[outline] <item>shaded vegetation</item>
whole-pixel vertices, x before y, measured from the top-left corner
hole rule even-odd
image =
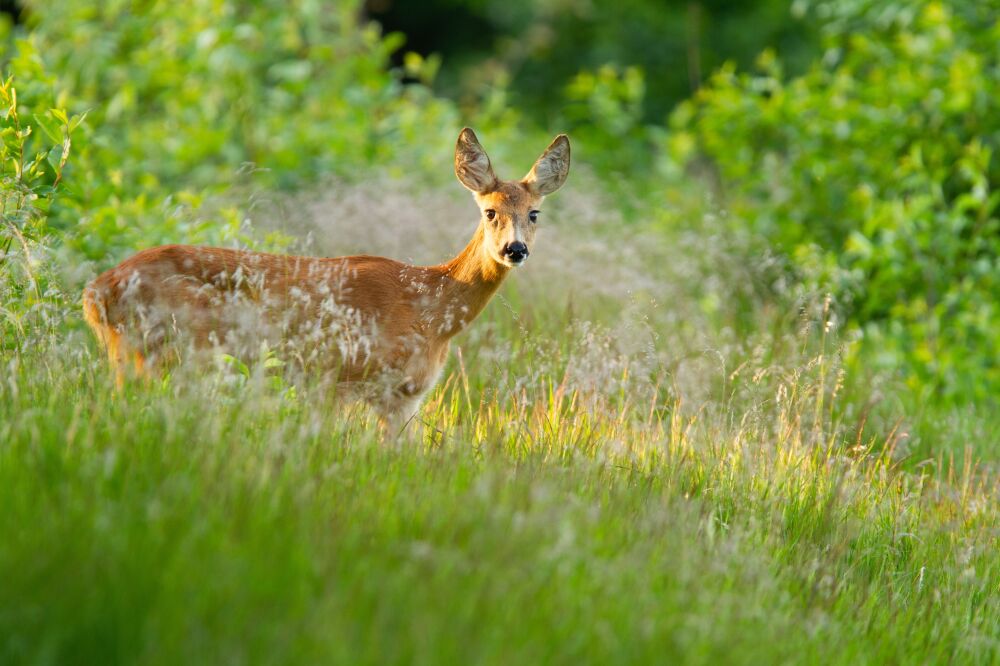
[[[645,122],[662,122],[673,105],[687,97],[714,70],[729,59],[748,67],[765,44],[775,46],[794,69],[803,68],[819,49],[814,24],[806,19],[806,3],[800,2],[794,14],[786,0],[754,0],[735,3],[716,0],[652,2],[645,0],[432,0],[416,3],[394,0],[370,0],[365,3],[368,16],[392,31],[400,31],[407,36],[406,49],[427,57],[440,57],[444,60],[434,88],[472,103],[498,85],[509,88],[512,103],[530,116],[556,125],[566,121],[562,96],[552,93],[570,87],[579,73],[596,70],[608,64],[618,68],[632,67],[643,72],[648,83],[639,114]]]

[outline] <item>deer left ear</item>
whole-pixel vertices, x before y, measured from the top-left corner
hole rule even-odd
[[[568,138],[565,134],[560,134],[555,138],[522,181],[536,194],[543,197],[557,190],[564,184],[569,172],[570,162],[570,144]]]

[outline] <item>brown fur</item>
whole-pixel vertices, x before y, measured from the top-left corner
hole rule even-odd
[[[560,136],[523,181],[499,181],[472,130],[464,130],[456,148],[456,173],[463,184],[483,188],[474,194],[484,215],[469,245],[449,262],[434,266],[413,266],[386,258],[363,255],[333,258],[290,256],[216,248],[172,245],[144,250],[97,277],[83,292],[84,317],[106,350],[120,386],[130,365],[140,376],[177,355],[180,341],[196,349],[224,349],[232,353],[252,353],[262,342],[281,347],[304,368],[332,375],[340,385],[362,387],[362,393],[386,419],[397,423],[411,416],[423,395],[433,386],[445,362],[451,338],[463,331],[488,303],[512,267],[503,257],[502,247],[516,238],[531,246],[535,228],[528,215],[542,203],[539,192],[553,183],[541,183],[532,176],[557,144],[566,161],[556,186],[561,185],[568,169],[568,142]],[[496,211],[493,220],[487,220],[486,210]]]

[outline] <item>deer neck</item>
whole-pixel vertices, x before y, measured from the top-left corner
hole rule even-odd
[[[446,285],[440,303],[439,321],[452,322],[445,329],[445,337],[451,337],[460,332],[479,315],[496,292],[511,269],[498,262],[490,256],[485,246],[485,233],[481,223],[470,242],[455,258],[439,267],[446,279]]]

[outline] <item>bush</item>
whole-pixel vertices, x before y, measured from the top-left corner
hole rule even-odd
[[[237,208],[206,206],[213,197],[237,184],[259,187],[293,187],[327,174],[351,175],[357,168],[381,160],[421,169],[437,161],[420,147],[452,142],[458,116],[450,103],[434,98],[421,86],[402,86],[397,75],[387,69],[388,57],[401,43],[399,36],[382,37],[375,26],[358,24],[358,2],[327,4],[304,0],[245,3],[232,0],[197,0],[187,3],[146,3],[50,0],[29,3],[27,36],[9,40],[2,59],[19,78],[41,68],[59,75],[49,81],[55,96],[74,112],[90,112],[65,175],[67,191],[49,219],[83,255],[104,262],[130,249],[169,241],[220,242],[235,235],[243,217]],[[407,165],[395,147],[406,146]]]
[[[0,353],[21,348],[30,333],[48,329],[54,323],[49,315],[58,293],[46,256],[48,252],[46,217],[57,193],[72,146],[72,135],[82,120],[80,116],[68,117],[64,110],[42,104],[36,99],[34,114],[23,104],[24,94],[20,99],[12,76],[0,83],[0,210],[3,216],[0,231]],[[36,93],[45,89],[45,77],[39,77],[25,89]]]
[[[672,157],[687,162],[698,152],[711,158],[723,179],[727,204],[782,250],[800,272],[820,288],[832,290],[864,337],[859,359],[901,372],[918,395],[934,394],[957,401],[992,397],[1000,387],[1000,312],[995,299],[1000,290],[1000,224],[997,213],[1000,166],[993,156],[1000,144],[1000,91],[993,83],[1000,72],[999,26],[972,3],[953,9],[940,2],[919,1],[886,7],[867,2],[819,4],[815,9],[828,19],[828,53],[805,76],[787,79],[773,54],[764,53],[755,74],[736,74],[731,66],[720,70],[705,89],[673,114]]]

